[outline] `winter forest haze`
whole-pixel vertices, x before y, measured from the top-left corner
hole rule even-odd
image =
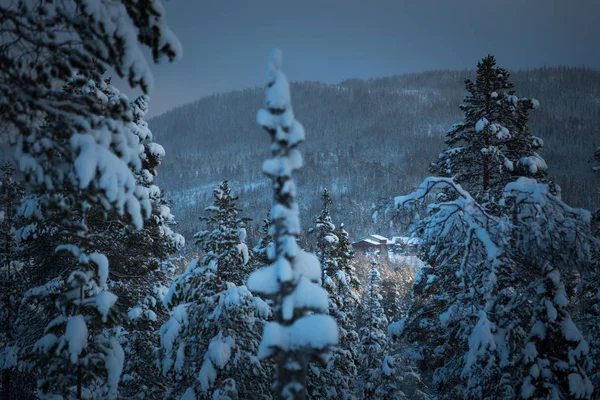
[[[589,0],[323,1],[43,0],[0,0],[0,400],[168,399],[179,400],[287,399],[291,400],[600,399],[600,23],[600,2]]]

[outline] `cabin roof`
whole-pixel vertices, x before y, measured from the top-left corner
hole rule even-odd
[[[365,238],[364,238],[352,243],[353,245],[356,244],[361,243],[365,243],[373,245],[377,245],[377,246],[381,245],[381,243],[377,241],[371,239]]]
[[[384,241],[388,242],[389,240],[389,239],[380,235],[371,234],[370,236],[369,234],[369,236],[378,240]]]

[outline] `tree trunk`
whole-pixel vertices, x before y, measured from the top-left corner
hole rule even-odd
[[[487,156],[486,159],[484,163],[483,176],[483,191],[486,193],[489,187],[489,170],[487,160]]]
[[[482,188],[484,193],[488,192],[489,187],[490,173],[490,158],[489,154],[485,154],[483,158],[483,177]],[[489,141],[487,137],[485,138],[485,142],[484,144],[486,149],[489,151]]]

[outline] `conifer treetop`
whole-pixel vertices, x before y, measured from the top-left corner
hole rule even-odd
[[[543,147],[543,140],[531,135],[528,126],[529,111],[538,107],[539,103],[536,99],[521,98],[517,96],[508,71],[496,65],[495,56],[489,55],[479,62],[475,82],[469,79],[465,80],[465,86],[468,93],[460,107],[464,114],[464,120],[454,125],[446,134],[447,149],[439,155],[437,160],[432,163],[430,170],[437,175],[453,178],[479,201],[487,202],[494,198],[500,197],[503,187],[515,176],[533,177],[543,181],[547,181],[547,164],[537,152]]]

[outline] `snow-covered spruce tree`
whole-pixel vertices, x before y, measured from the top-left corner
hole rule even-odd
[[[24,388],[22,382],[17,382],[18,346],[17,339],[18,331],[15,326],[19,304],[25,288],[25,280],[22,274],[22,263],[18,258],[16,242],[14,236],[17,224],[17,208],[24,194],[23,185],[13,178],[15,169],[10,163],[1,166],[0,189],[0,251],[2,255],[0,267],[0,286],[1,290],[0,301],[0,369],[2,375],[0,383],[0,398],[18,398],[18,392],[23,392]]]
[[[356,362],[357,358],[356,349],[359,340],[357,331],[356,316],[356,312],[359,305],[359,294],[360,282],[353,264],[354,254],[349,239],[349,235],[343,223],[334,232],[339,239],[338,245],[336,250],[337,268],[332,278],[335,284],[335,292],[330,293],[333,300],[330,304],[335,304],[335,308],[331,308],[331,312],[334,317],[338,321],[340,344],[336,349],[336,353],[341,352],[337,357],[340,368],[347,368],[346,375],[351,377],[356,374]]]
[[[414,233],[420,237],[420,256],[429,265],[418,272],[413,288],[413,302],[406,317],[390,327],[390,333],[400,338],[409,348],[403,355],[412,355],[425,379],[440,398],[468,397],[476,398],[495,391],[510,398],[513,382],[505,379],[503,374],[507,359],[520,349],[520,339],[526,334],[518,323],[520,317],[519,308],[509,306],[512,293],[513,263],[502,250],[508,239],[506,217],[499,219],[491,215],[464,190],[451,179],[430,177],[425,180],[412,195],[396,197],[396,205],[403,208],[417,206],[420,201],[427,202],[441,193],[456,200],[436,202],[430,208],[429,214],[414,226]]]
[[[592,265],[591,272],[582,278],[584,282],[583,297],[580,301],[583,311],[583,323],[585,332],[590,348],[590,353],[588,363],[588,373],[597,393],[600,391],[600,207],[593,212],[592,219],[592,231],[594,235],[592,254]],[[595,152],[592,160],[596,165],[592,168],[594,172],[600,173],[600,147],[598,147]]]
[[[331,220],[329,209],[332,203],[331,196],[327,189],[323,189],[321,196],[323,200],[323,207],[320,212],[315,221],[315,226],[309,229],[309,233],[315,236],[316,240],[316,249],[315,253],[321,265],[321,280],[324,288],[329,296],[329,314],[336,318],[339,330],[340,325],[335,315],[336,304],[336,299],[332,298],[332,293],[337,292],[336,285],[333,278],[337,270],[337,261],[336,252],[339,240],[337,236],[334,234],[335,226]],[[321,366],[317,363],[310,363],[307,372],[307,390],[309,398],[317,399],[334,398],[344,395],[354,394],[346,388],[338,388],[333,375],[342,375],[335,371],[334,365],[335,349],[332,354],[333,356],[326,365]],[[340,389],[342,393],[338,392]]]
[[[353,264],[354,253],[349,239],[349,235],[345,228],[343,223],[338,226],[334,232],[339,241],[336,250],[336,254],[338,270],[335,281],[338,288],[346,287],[350,290],[352,301],[345,305],[349,306],[348,310],[355,308],[358,300],[357,292],[360,286],[360,281],[356,273],[356,270]]]
[[[271,137],[271,157],[263,162],[263,172],[272,180],[273,196],[273,205],[270,216],[274,227],[273,236],[275,247],[272,264],[252,273],[248,280],[248,286],[251,290],[272,298],[274,303],[274,320],[265,326],[258,356],[262,359],[270,357],[276,361],[277,375],[274,384],[276,396],[282,399],[304,399],[306,395],[306,367],[313,358],[327,361],[329,349],[338,343],[337,327],[334,318],[324,314],[328,308],[327,292],[318,284],[321,277],[321,269],[317,258],[299,248],[296,239],[301,231],[296,198],[296,187],[292,176],[293,172],[302,166],[302,157],[297,147],[305,138],[304,127],[294,118],[288,81],[281,69],[282,61],[281,51],[277,49],[270,52],[267,70],[266,106],[257,113],[257,121]]]
[[[395,340],[390,340],[388,344],[388,350],[383,360],[382,367],[382,371],[383,383],[377,391],[376,396],[383,399],[396,399],[400,400],[411,399],[429,400],[432,397],[428,394],[429,389],[423,381],[411,353],[411,348],[395,336],[391,335]],[[395,324],[388,326],[388,333],[392,332]]]
[[[90,250],[89,243],[82,240],[75,243],[58,247],[57,251],[67,251],[78,260],[77,264],[69,268],[71,272],[64,278],[60,277],[43,286],[28,290],[25,296],[37,299],[42,303],[53,303],[56,307],[53,314],[54,318],[47,326],[42,337],[35,343],[31,357],[31,363],[38,376],[38,390],[42,396],[58,396],[81,399],[90,395],[87,388],[91,385],[96,385],[98,380],[104,381],[108,392],[107,397],[116,398],[118,384],[124,360],[124,352],[115,337],[107,335],[105,329],[107,322],[114,322],[111,310],[116,302],[117,296],[105,289],[108,275],[108,261],[104,255]],[[84,228],[74,224],[71,228],[73,237],[80,236]]]
[[[390,321],[397,320],[401,318],[400,309],[402,299],[400,293],[398,289],[399,283],[395,281],[392,276],[392,278],[382,279],[381,284],[382,300],[381,302],[387,317]]]
[[[584,335],[589,344],[590,350],[587,361],[587,373],[596,391],[600,390],[600,350],[600,241],[597,237],[596,240],[591,273],[586,274],[583,279],[583,284],[582,295],[579,299],[579,303],[582,310],[578,322],[584,332]]]
[[[192,399],[235,399],[239,398],[266,399],[270,398],[269,382],[270,366],[268,362],[260,362],[255,355],[258,351],[264,320],[270,316],[270,308],[259,298],[252,295],[242,283],[249,264],[248,250],[244,242],[245,236],[242,224],[248,219],[238,218],[239,208],[235,205],[236,198],[231,196],[228,185],[225,181],[220,187],[214,190],[214,204],[206,209],[213,214],[210,218],[202,218],[209,229],[196,235],[197,241],[205,253],[200,267],[195,259],[189,263],[184,273],[175,279],[164,299],[165,306],[172,312],[171,318],[161,327],[161,368],[164,375],[170,374],[173,378],[173,387],[168,395],[173,398]]]
[[[201,245],[204,255],[201,264],[206,265],[214,264],[216,269],[217,277],[223,280],[239,284],[245,281],[249,273],[250,266],[249,262],[250,256],[247,245],[244,243],[246,238],[245,224],[250,220],[246,218],[239,218],[238,214],[241,210],[236,205],[237,197],[232,197],[228,181],[224,181],[219,187],[213,190],[214,203],[205,210],[211,214],[207,217],[201,217],[201,220],[205,221],[208,229],[197,233],[195,237],[197,243]]]
[[[187,267],[185,273],[177,277],[164,299],[166,305],[172,312],[172,316],[161,328],[161,368],[163,374],[172,376],[171,390],[167,394],[169,398],[193,399],[236,398],[269,399],[271,368],[268,362],[258,360],[255,354],[259,347],[261,330],[270,313],[269,307],[257,297],[252,295],[245,286],[238,286],[231,282],[224,282],[217,277],[215,265],[201,266],[194,259]]]
[[[592,228],[594,236],[592,255],[592,264],[591,273],[586,274],[584,278],[584,287],[583,291],[584,295],[580,302],[584,311],[583,313],[583,324],[585,327],[586,337],[589,342],[590,348],[590,355],[588,363],[588,372],[597,392],[600,391],[600,285],[600,207],[593,212]],[[592,168],[594,172],[600,173],[600,146],[595,151],[592,162],[598,164]]]
[[[153,142],[151,134],[143,118],[148,106],[148,97],[142,96],[127,105],[133,119],[126,127],[131,132],[130,141],[139,157],[139,167],[129,165],[138,190],[145,190],[148,196],[144,201],[149,210],[143,229],[133,224],[130,215],[120,215],[118,210],[106,209],[104,205],[90,206],[86,211],[86,233],[89,237],[89,244],[95,251],[105,255],[111,264],[109,288],[119,299],[120,309],[124,311],[142,306],[145,318],[133,320],[128,318],[126,330],[118,329],[113,333],[130,354],[125,367],[125,382],[121,394],[136,393],[151,382],[153,388],[159,388],[156,371],[151,365],[153,348],[158,344],[151,330],[159,327],[153,320],[163,309],[152,306],[161,297],[161,286],[166,285],[165,272],[160,270],[159,263],[183,244],[183,238],[172,231],[173,217],[164,203],[160,189],[153,184],[153,178],[164,154],[161,146]],[[74,217],[66,217],[66,212],[50,207],[45,211],[45,216],[41,218],[40,209],[26,205],[23,209],[25,217],[31,217],[33,224],[26,225],[17,232],[26,247],[24,252],[33,262],[30,270],[40,285],[65,271],[65,265],[74,268],[70,259],[53,252],[65,239],[64,232],[68,231],[67,220]],[[89,81],[80,89],[74,82],[62,89],[73,98],[89,95],[99,99],[108,114],[111,105],[118,101],[127,100],[107,80],[102,82]],[[43,128],[60,138],[60,120],[48,118]],[[30,196],[28,204],[49,204],[45,194]],[[151,395],[147,389],[146,394]]]
[[[547,284],[549,272],[554,277],[569,273],[570,265],[585,265],[589,262],[590,242],[589,213],[569,207],[553,194],[549,186],[524,177],[506,186],[499,205],[512,210],[512,214],[498,217],[486,213],[485,209],[449,178],[431,178],[425,180],[414,194],[396,199],[397,204],[405,205],[436,193],[453,194],[456,200],[434,203],[430,214],[416,225],[416,233],[422,236],[421,254],[431,267],[423,268],[414,285],[415,302],[406,318],[390,328],[392,333],[408,339],[421,363],[422,372],[427,373],[431,365],[435,368],[433,382],[438,396],[444,398],[454,397],[481,398],[493,393],[500,398],[514,398],[520,395],[525,377],[517,372],[527,368],[517,368],[524,363],[528,344],[536,331],[532,326],[539,318],[533,304],[546,303],[535,290]],[[575,348],[569,360],[563,360],[572,372],[578,371],[581,382],[585,382],[582,359],[587,354],[586,343],[574,333],[567,338],[556,335],[546,337],[545,345],[536,349],[541,359],[556,356],[550,349]],[[566,300],[555,296],[553,301],[561,303],[562,320],[570,320]],[[558,374],[556,379],[565,389],[567,376]],[[563,392],[563,396],[576,395]]]
[[[582,287],[576,299],[580,308],[581,312],[579,313],[578,326],[582,326],[586,340],[588,341],[590,349],[587,365],[587,371],[597,393],[600,389],[600,281],[600,208],[593,213],[593,226],[592,231],[594,235],[592,243],[592,260],[591,267],[588,272],[583,275],[582,280]]]
[[[30,357],[33,370],[39,376],[38,386],[41,393],[81,398],[90,385],[98,386],[102,382],[105,397],[115,397],[123,363],[123,351],[116,339],[106,328],[114,321],[111,310],[117,299],[116,295],[107,290],[108,270],[108,259],[100,250],[101,238],[93,228],[97,215],[107,215],[114,210],[140,230],[143,226],[143,219],[149,217],[151,212],[148,190],[137,183],[132,170],[141,168],[139,153],[139,138],[135,135],[132,122],[114,120],[109,116],[126,114],[130,109],[127,99],[105,82],[95,82],[90,79],[80,88],[77,81],[63,88],[64,99],[76,104],[83,98],[93,98],[105,116],[99,114],[90,121],[79,118],[77,123],[82,131],[65,137],[65,132],[69,132],[70,116],[47,116],[45,125],[36,130],[38,142],[22,142],[21,146],[29,148],[27,154],[21,154],[21,160],[28,160],[25,172],[31,193],[23,207],[23,217],[35,219],[41,227],[53,226],[57,256],[50,269],[43,271],[41,285],[28,291],[25,299],[45,307],[42,320],[52,319],[47,325],[44,336],[34,344]],[[41,263],[33,266],[38,270],[48,264]]]
[[[0,113],[7,124],[20,171],[26,177],[34,198],[24,207],[41,220],[49,213],[64,221],[61,236],[65,245],[59,248],[72,255],[71,262],[66,261],[57,279],[29,292],[30,297],[46,298],[54,305],[56,318],[47,328],[46,334],[35,346],[40,376],[40,391],[47,393],[81,397],[83,383],[93,380],[99,366],[107,372],[106,380],[114,398],[122,350],[111,340],[97,336],[116,298],[104,289],[108,272],[106,258],[95,250],[86,226],[90,208],[99,207],[129,216],[137,227],[142,227],[143,217],[149,215],[147,190],[137,185],[129,167],[140,168],[138,140],[130,130],[131,113],[124,98],[110,99],[86,81],[99,82],[102,70],[97,65],[110,66],[121,76],[127,76],[131,85],[140,86],[145,91],[153,82],[140,45],[149,46],[156,61],[163,56],[173,59],[180,54],[180,44],[166,26],[161,2],[157,0],[136,4],[124,1],[101,1],[92,3],[71,1],[35,3],[19,2],[0,5],[1,33],[6,45],[0,57],[3,68],[0,77]],[[75,77],[75,87],[86,87],[86,94],[73,96],[62,88]],[[56,124],[57,129],[41,128],[44,118]]]
[[[332,200],[328,190],[324,189],[322,193],[323,207],[315,222],[315,227],[309,230],[316,234],[316,254],[321,264],[323,286],[327,289],[330,294],[335,284],[331,278],[333,273],[337,268],[337,259],[335,255],[339,239],[335,234],[335,226],[332,222],[329,210]]]
[[[527,283],[535,290],[529,298],[532,305],[529,335],[522,348],[522,356],[517,362],[522,372],[516,392],[524,398],[591,398],[593,386],[585,370],[586,361],[594,357],[589,352],[589,345],[572,319],[569,304],[569,291],[575,292],[562,282],[561,276],[577,277],[589,267],[593,241],[590,226],[591,214],[584,210],[571,208],[551,193],[549,186],[527,178],[520,178],[506,186],[504,198],[514,211],[512,222],[516,228],[512,237],[514,247],[521,263],[529,269],[521,284]],[[582,292],[579,297],[588,295],[589,288],[584,284],[578,287]],[[523,307],[526,301],[521,301],[518,307]],[[586,322],[595,320],[592,315]],[[590,339],[595,340],[592,333]]]
[[[538,101],[516,97],[507,69],[497,67],[494,56],[488,55],[478,63],[476,82],[466,80],[467,95],[460,107],[465,113],[465,120],[455,125],[447,132],[445,141],[447,148],[430,167],[431,171],[438,176],[452,177],[478,201],[486,203],[499,197],[505,184],[511,180],[513,175],[528,176],[544,180],[546,176],[546,165],[543,159],[535,152],[543,146],[541,139],[531,136],[528,129],[528,112],[538,106]]]
[[[360,342],[358,348],[358,377],[357,390],[359,398],[368,399],[376,399],[379,392],[387,392],[385,375],[383,373],[382,367],[387,348],[388,337],[386,331],[389,324],[381,303],[380,284],[381,279],[376,259],[374,255],[370,265],[370,270],[366,289],[362,297],[361,325],[359,330]]]
[[[327,364],[322,367],[315,363],[309,365],[307,386],[309,397],[314,398],[355,399],[355,390],[358,336],[356,330],[355,313],[358,302],[357,290],[359,282],[351,265],[352,255],[347,233],[342,226],[336,230],[329,214],[329,207],[332,203],[329,193],[325,188],[323,192],[323,209],[316,221],[316,226],[312,231],[317,233],[317,256],[321,262],[324,287],[327,291],[329,296],[329,314],[337,321],[338,329],[339,345],[333,350],[331,358]]]

